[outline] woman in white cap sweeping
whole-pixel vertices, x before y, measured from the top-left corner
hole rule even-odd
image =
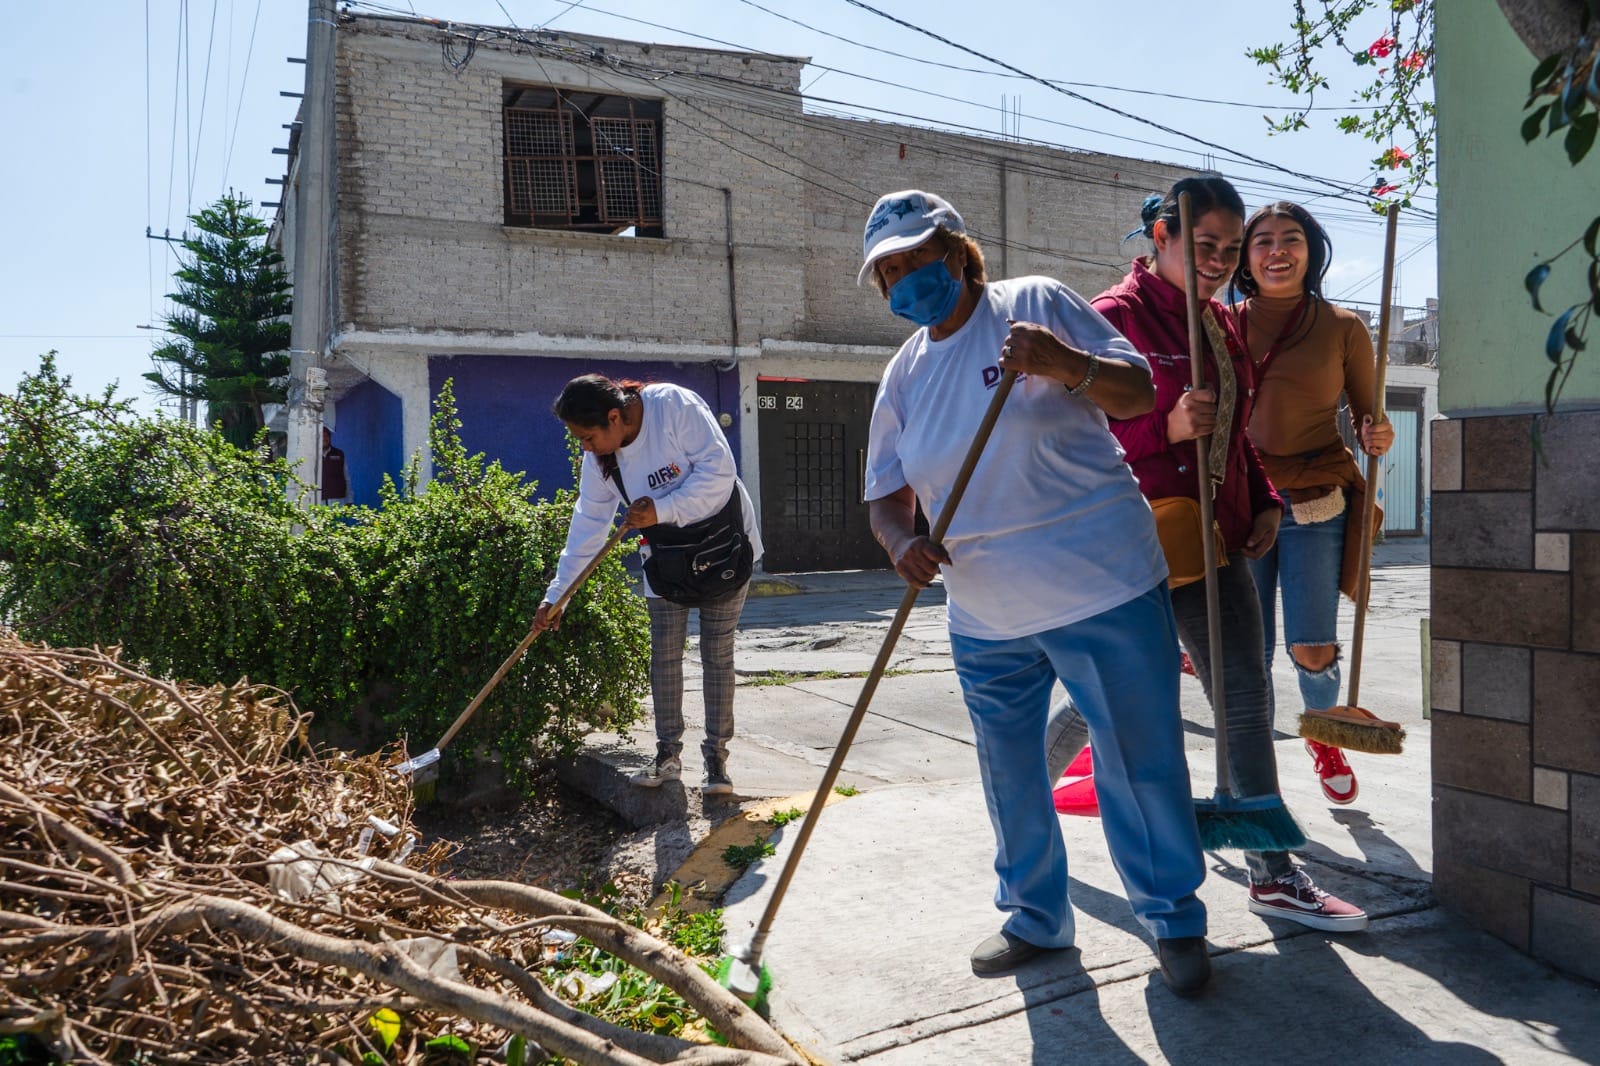
[[[981,251],[953,207],[937,196],[911,189],[880,198],[866,225],[860,283],[870,279],[895,313],[918,327],[886,368],[872,416],[866,489],[874,532],[902,578],[921,586],[943,572],[953,657],[973,726],[984,792],[997,840],[997,906],[1007,915],[1001,929],[976,947],[970,961],[977,974],[1001,974],[1045,950],[1071,947],[1074,937],[1065,848],[1050,799],[1043,744],[1051,688],[1059,677],[1075,697],[1095,735],[1105,834],[1134,913],[1156,939],[1164,979],[1179,994],[1196,993],[1209,979],[1205,909],[1195,894],[1204,871],[1182,741],[1177,688],[1179,651],[1153,519],[1107,425],[1107,416],[1130,417],[1150,409],[1155,399],[1147,362],[1080,295],[1043,276],[987,283]],[[1003,369],[1020,374],[942,546],[916,534],[913,523],[917,498],[930,514],[938,514]]]

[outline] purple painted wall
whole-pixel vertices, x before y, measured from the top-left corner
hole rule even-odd
[[[379,502],[379,491],[384,474],[389,474],[397,483],[401,482],[407,457],[403,454],[402,407],[399,397],[372,381],[366,381],[352,389],[337,401],[333,443],[345,452],[351,502],[376,507]]]
[[[566,381],[586,373],[599,373],[613,378],[677,384],[700,393],[717,416],[728,412],[735,421],[725,432],[736,457],[739,453],[738,371],[718,371],[709,363],[655,363],[504,356],[437,356],[429,358],[429,398],[436,398],[445,380],[451,378],[462,424],[461,437],[469,455],[481,451],[510,471],[520,471],[540,484],[539,496],[547,497],[560,488],[573,487],[562,425],[549,410]]]

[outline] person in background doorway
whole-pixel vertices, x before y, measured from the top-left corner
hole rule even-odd
[[[1043,951],[1072,947],[1075,933],[1064,844],[1051,802],[1043,747],[1051,687],[1062,678],[1106,747],[1099,767],[1108,847],[1135,915],[1154,937],[1164,979],[1176,993],[1193,995],[1209,980],[1205,907],[1195,893],[1205,876],[1177,709],[1178,651],[1155,524],[1105,420],[1147,412],[1155,399],[1146,362],[1085,300],[1053,279],[1038,276],[988,283],[981,250],[950,203],[926,192],[909,190],[881,197],[866,223],[858,284],[871,280],[894,313],[918,327],[885,369],[871,419],[866,490],[873,532],[906,582],[924,587],[943,571],[953,660],[974,729],[982,784],[996,839],[997,906],[1005,915],[1004,925],[971,953],[971,967],[980,976],[1008,972]],[[915,530],[916,500],[937,517],[1004,370],[1020,372],[942,546]]]
[[[1338,705],[1341,680],[1336,628],[1341,584],[1353,595],[1359,560],[1346,561],[1346,544],[1359,536],[1360,496],[1366,483],[1337,426],[1341,395],[1348,397],[1363,450],[1380,457],[1391,447],[1395,434],[1389,421],[1374,422],[1375,354],[1367,326],[1360,316],[1326,302],[1321,286],[1331,263],[1332,243],[1317,220],[1300,205],[1279,201],[1254,211],[1245,227],[1245,255],[1232,282],[1245,299],[1235,307],[1239,329],[1257,372],[1257,393],[1247,430],[1274,485],[1289,500],[1276,543],[1251,565],[1261,603],[1265,658],[1269,671],[1274,657],[1276,592],[1282,589],[1283,641],[1293,661],[1304,708],[1320,710]],[[1338,805],[1353,802],[1359,790],[1355,774],[1340,749],[1308,739],[1305,743],[1327,800]]]
[[[345,458],[345,453],[332,444],[332,430],[324,424],[321,430],[322,443],[319,480],[321,501],[327,503],[346,501],[349,495]]]

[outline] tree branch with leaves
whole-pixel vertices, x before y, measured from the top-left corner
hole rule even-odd
[[[1309,128],[1309,115],[1320,92],[1332,90],[1321,65],[1326,52],[1342,53],[1355,65],[1373,73],[1358,90],[1350,112],[1337,119],[1337,127],[1383,147],[1372,163],[1378,176],[1367,192],[1376,201],[1401,192],[1400,204],[1409,205],[1412,194],[1431,183],[1437,115],[1431,92],[1434,69],[1434,1],[1424,0],[1295,0],[1291,40],[1248,50],[1247,55],[1259,65],[1272,68],[1270,80],[1304,99],[1304,105],[1279,119],[1266,118],[1273,132],[1291,132]]]

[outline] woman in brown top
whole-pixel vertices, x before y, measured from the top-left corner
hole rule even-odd
[[[1246,297],[1236,308],[1239,330],[1256,368],[1258,385],[1248,431],[1274,486],[1288,501],[1275,546],[1251,565],[1262,606],[1266,664],[1270,674],[1275,642],[1275,592],[1282,585],[1284,642],[1294,662],[1305,708],[1322,710],[1337,704],[1341,679],[1336,629],[1339,590],[1353,592],[1353,582],[1342,580],[1347,521],[1359,512],[1364,479],[1339,434],[1337,418],[1341,394],[1348,396],[1364,451],[1381,457],[1391,446],[1395,432],[1387,421],[1374,422],[1375,355],[1368,328],[1360,316],[1327,303],[1321,288],[1331,260],[1331,240],[1305,208],[1279,201],[1256,210],[1245,226],[1245,257],[1234,277],[1234,287]],[[1333,803],[1348,804],[1357,796],[1357,781],[1340,749],[1307,740],[1325,796]]]

